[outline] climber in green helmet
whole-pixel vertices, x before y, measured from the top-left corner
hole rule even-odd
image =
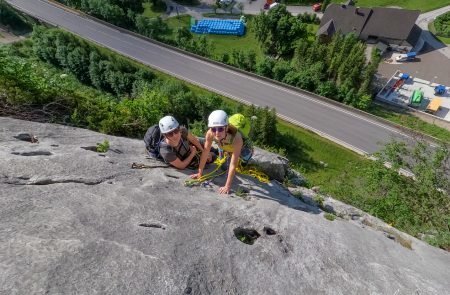
[[[225,185],[219,188],[219,194],[228,194],[230,191],[232,182],[234,178],[240,156],[244,161],[248,161],[252,155],[252,149],[245,146],[244,139],[242,135],[235,126],[229,124],[228,115],[222,110],[215,110],[209,115],[208,122],[208,130],[205,136],[204,152],[201,157],[199,166],[198,173],[191,175],[191,178],[201,178],[207,161],[207,155],[211,148],[213,141],[217,143],[219,149],[231,156],[230,163],[228,169],[228,176]]]

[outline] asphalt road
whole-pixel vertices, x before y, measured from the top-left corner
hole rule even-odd
[[[279,116],[293,123],[311,130],[318,134],[361,154],[372,153],[379,150],[382,144],[388,142],[392,137],[404,138],[400,131],[388,125],[383,124],[363,115],[336,106],[314,98],[308,95],[298,93],[289,89],[224,68],[168,49],[117,30],[81,16],[67,11],[43,1],[37,0],[6,0],[11,4],[32,15],[120,53],[140,61],[145,64],[197,85],[243,102],[264,106],[276,107]]]

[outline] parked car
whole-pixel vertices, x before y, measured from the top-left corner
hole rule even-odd
[[[317,3],[313,5],[312,4],[312,8],[314,12],[317,12],[321,10],[322,6],[322,5],[321,3]]]
[[[271,9],[277,6],[278,4],[279,3],[275,2],[271,4],[270,3],[269,9]]]

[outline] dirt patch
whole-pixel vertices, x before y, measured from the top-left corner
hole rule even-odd
[[[0,26],[0,44],[7,44],[19,41],[20,40],[24,39],[24,37],[22,36],[18,36],[9,31],[8,29],[2,26]]]

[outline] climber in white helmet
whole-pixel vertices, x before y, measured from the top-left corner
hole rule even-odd
[[[208,119],[208,130],[205,136],[204,152],[201,157],[199,166],[198,173],[191,175],[191,178],[199,178],[202,176],[204,168],[208,160],[207,156],[211,148],[213,141],[217,143],[219,149],[232,156],[230,162],[228,169],[228,174],[226,182],[224,186],[219,188],[219,194],[228,194],[231,188],[232,182],[234,178],[241,153],[248,154],[253,152],[244,147],[243,137],[236,127],[228,123],[228,115],[222,110],[215,110],[210,115]]]
[[[199,161],[199,156],[197,156],[197,152],[203,152],[204,149],[202,144],[199,139],[192,134],[184,127],[179,125],[178,121],[173,116],[164,116],[159,122],[160,131],[163,136],[163,138],[159,144],[159,152],[164,161],[179,169],[184,169],[191,165],[197,166]],[[208,150],[207,160],[211,163],[213,156]],[[197,165],[194,164],[195,161]]]

